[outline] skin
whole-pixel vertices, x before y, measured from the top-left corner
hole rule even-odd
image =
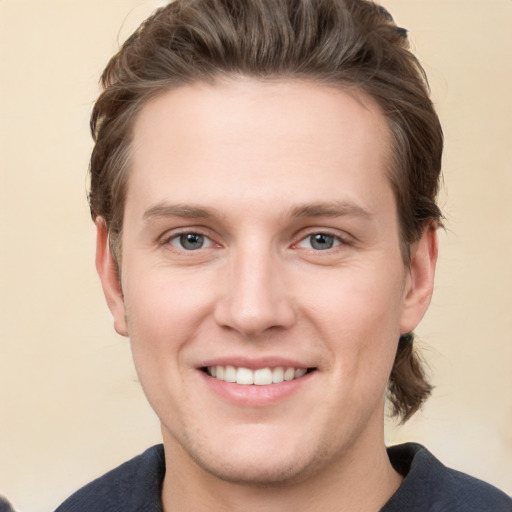
[[[136,368],[146,396],[161,420],[167,467],[162,494],[164,510],[379,511],[402,481],[387,459],[383,437],[385,391],[400,334],[413,330],[424,315],[432,293],[437,247],[435,228],[430,226],[411,249],[412,261],[406,268],[401,257],[396,204],[387,175],[389,133],[385,118],[370,98],[307,82],[235,79],[214,85],[190,85],[167,92],[146,105],[136,120],[122,238],[122,262],[119,282],[102,219],[98,219],[97,266],[117,332],[130,338]],[[292,384],[289,392],[275,395],[272,386],[226,386],[202,371],[209,364],[262,367],[284,362],[312,370]],[[182,233],[203,235],[204,246],[192,251],[183,247]],[[312,245],[314,234],[328,234],[328,248]]]

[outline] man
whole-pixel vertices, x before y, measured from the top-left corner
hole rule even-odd
[[[0,495],[0,512],[14,512],[14,509],[13,509],[11,504],[10,503],[7,499]]]
[[[384,404],[387,394],[396,415],[406,421],[431,393],[414,349],[412,333],[428,308],[433,286],[441,212],[436,204],[441,164],[442,133],[418,63],[408,50],[407,35],[381,6],[360,0],[177,0],[148,19],[110,62],[103,76],[104,91],[95,105],[91,122],[96,144],[91,159],[91,209],[97,230],[97,267],[117,332],[130,338],[136,368],[146,396],[161,421],[163,442],[75,493],[57,511],[311,510],[320,511],[511,511],[512,501],[493,487],[444,467],[423,447],[411,444],[386,449],[383,438]]]

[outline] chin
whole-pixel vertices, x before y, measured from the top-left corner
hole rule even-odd
[[[216,478],[226,482],[252,487],[277,487],[302,481],[312,472],[308,464],[301,464],[301,462],[296,460],[284,460],[279,460],[266,461],[244,460],[231,460],[228,462],[221,462],[212,463],[212,461],[200,460],[195,461],[204,470]]]
[[[296,483],[302,481],[319,470],[321,465],[326,463],[327,454],[320,450],[313,450],[311,454],[304,450],[304,443],[293,443],[259,438],[255,436],[248,441],[244,439],[237,442],[232,438],[219,450],[220,443],[213,446],[188,446],[188,456],[193,459],[197,466],[209,474],[223,481],[253,487],[270,487]]]

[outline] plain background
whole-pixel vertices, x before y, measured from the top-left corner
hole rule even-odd
[[[145,0],[0,0],[0,488],[22,512],[50,510],[78,487],[160,440],[158,421],[146,403],[132,367],[129,343],[115,334],[94,268],[94,233],[86,202],[86,173],[91,143],[87,125],[100,73],[108,59],[144,17],[162,2]],[[512,93],[512,0],[389,0],[384,2],[400,25],[409,29],[414,49],[427,70],[446,136],[445,185],[440,199],[447,218],[447,231],[441,234],[441,254],[433,303],[418,333],[437,390],[423,411],[402,429],[390,422],[386,438],[390,444],[412,439],[424,443],[447,464],[487,480],[512,494]]]

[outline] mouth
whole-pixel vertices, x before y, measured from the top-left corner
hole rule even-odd
[[[219,365],[215,366],[202,367],[201,370],[211,377],[221,381],[243,385],[248,385],[265,386],[299,379],[316,370],[315,368],[301,368],[277,366],[279,367],[268,367],[253,369],[242,367],[237,367],[229,365]]]

